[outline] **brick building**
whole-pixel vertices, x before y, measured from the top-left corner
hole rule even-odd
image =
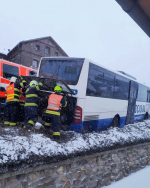
[[[21,64],[25,66],[31,67],[37,69],[38,67],[39,62],[41,58],[41,57],[60,56],[64,56],[68,57],[68,56],[60,46],[56,43],[52,37],[42,37],[44,38],[40,38],[23,41],[17,44],[7,55],[8,60],[15,63]]]

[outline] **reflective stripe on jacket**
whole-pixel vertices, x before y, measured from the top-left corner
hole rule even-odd
[[[20,90],[17,88],[15,88],[15,83],[11,83],[13,84],[7,86],[6,88],[6,92],[7,96],[6,102],[14,101],[19,102],[19,94]]]
[[[41,83],[39,83],[39,86],[30,86],[26,91],[25,99],[26,97],[25,102],[25,106],[37,106],[38,108],[38,101],[39,103],[38,98],[38,93],[41,88],[42,88],[43,84]]]
[[[62,95],[52,94],[49,96],[48,102],[48,106],[47,109],[49,110],[53,110],[58,111],[56,110],[61,110],[60,103],[61,103],[61,99],[64,97]]]

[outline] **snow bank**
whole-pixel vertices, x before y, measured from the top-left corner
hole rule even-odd
[[[107,130],[100,132],[96,132],[83,134],[68,132],[61,132],[61,134],[66,134],[66,138],[69,133],[73,135],[66,141],[61,140],[61,141],[57,142],[49,137],[41,133],[37,133],[29,131],[27,136],[23,136],[19,135],[19,128],[15,129],[16,128],[4,128],[5,134],[1,134],[0,139],[0,165],[7,165],[16,163],[18,164],[22,162],[22,161],[26,161],[26,163],[37,162],[44,163],[44,159],[54,158],[59,159],[55,156],[61,156],[61,158],[66,158],[69,154],[75,156],[76,154],[80,155],[82,152],[82,155],[87,152],[90,151],[94,152],[107,150],[116,146],[118,147],[123,146],[139,143],[146,141],[150,141],[150,120],[145,120],[147,121],[127,125],[122,128],[110,128]],[[38,124],[35,128],[39,129],[40,125]]]

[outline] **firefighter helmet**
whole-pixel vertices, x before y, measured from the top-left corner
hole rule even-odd
[[[11,82],[15,83],[17,79],[16,77],[11,77],[10,82]]]
[[[58,93],[62,92],[62,87],[58,85],[56,87],[55,85],[54,92],[58,92]]]
[[[38,86],[38,82],[36,80],[32,80],[29,85],[32,86],[36,86],[34,87]]]

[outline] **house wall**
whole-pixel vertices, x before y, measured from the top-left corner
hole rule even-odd
[[[65,54],[61,48],[57,45],[56,44],[51,37],[47,38],[38,40],[29,41],[20,43],[20,45],[17,45],[8,55],[9,61],[11,61],[15,63],[22,64],[22,65],[30,67],[34,65],[32,64],[33,60],[36,60],[38,63],[39,64],[41,58],[44,57],[56,56],[55,52],[59,53],[58,54],[58,56],[67,56],[67,54]],[[50,53],[48,54],[45,53],[45,48],[48,47],[50,48]],[[39,45],[40,49],[38,50],[36,50],[36,46]]]
[[[15,63],[20,64],[20,56],[21,56],[20,52],[22,44],[18,44],[13,50],[9,52],[7,56],[8,56],[8,60]]]
[[[144,143],[146,144],[141,144],[108,151],[98,153],[90,155],[82,156],[77,157],[68,159],[63,161],[31,168],[23,169],[19,171],[12,172],[0,175],[0,187],[2,188],[6,187],[11,188],[51,188],[95,188],[99,187],[106,186],[127,176],[132,173],[137,171],[143,168],[147,165],[150,165],[150,143]]]

